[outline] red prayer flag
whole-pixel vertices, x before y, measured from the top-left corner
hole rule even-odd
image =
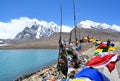
[[[119,54],[109,54],[107,55],[103,56],[105,57],[100,57],[99,55],[92,58],[90,60],[86,65],[87,66],[91,66],[95,68],[97,68],[106,66],[111,73],[113,69],[114,70],[116,62],[119,60],[118,57],[119,56],[120,56]]]

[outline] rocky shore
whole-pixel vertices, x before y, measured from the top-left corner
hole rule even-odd
[[[43,73],[50,68],[55,67],[57,63],[56,61],[55,63],[54,63],[50,65],[48,65],[39,70],[35,72],[24,75],[16,79],[15,81],[41,81],[43,80],[39,77],[44,75],[43,74]]]

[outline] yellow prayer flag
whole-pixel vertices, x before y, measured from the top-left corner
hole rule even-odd
[[[85,79],[74,79],[71,81],[85,81]]]
[[[118,48],[115,46],[113,47],[111,46],[110,45],[108,51],[114,51]]]
[[[98,49],[94,51],[97,52],[101,53],[103,50],[104,49]]]

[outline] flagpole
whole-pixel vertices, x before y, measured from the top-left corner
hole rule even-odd
[[[62,5],[61,0],[60,1],[60,14],[61,12],[60,17],[60,39],[59,39],[61,42],[62,30]]]
[[[73,0],[73,9],[74,17],[74,21],[75,33],[75,43],[77,47],[77,32],[76,19],[76,15],[75,11],[76,13],[75,8],[75,1]]]
[[[59,43],[59,49],[58,62],[58,69],[59,67],[59,61],[61,49],[62,42],[61,42],[62,30],[62,5],[61,0],[60,1],[60,30]]]
[[[71,42],[72,30],[70,33],[69,40],[69,45]]]

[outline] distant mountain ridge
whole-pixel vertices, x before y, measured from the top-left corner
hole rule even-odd
[[[19,33],[15,36],[15,39],[19,40],[23,40],[27,39],[25,40],[32,39],[39,39],[49,37],[52,33],[57,32],[59,32],[59,28],[60,29],[58,25],[57,24],[53,22],[41,24],[38,22],[34,22],[31,26],[27,26]],[[105,23],[99,23],[88,20],[84,20],[86,21],[82,21],[76,26],[79,28],[85,28],[96,29],[104,31],[108,33],[116,33],[117,36],[120,31],[120,26],[114,25],[112,25],[112,26]]]
[[[57,28],[55,29],[59,32],[58,30],[60,29],[60,25],[55,23],[54,21],[50,21],[50,22],[44,20],[40,20],[36,18],[21,17],[19,18],[12,19],[8,22],[0,22],[0,39],[24,39],[26,39],[24,38],[29,39],[27,38],[32,39],[30,38],[35,39],[35,38],[38,39],[45,37],[41,34],[45,30],[46,31],[47,31],[48,28],[48,32],[50,30],[54,32],[55,27],[54,29],[55,26]],[[120,32],[120,26],[116,25],[115,24],[111,25],[104,23],[95,22],[90,20],[85,20],[83,21],[82,21],[78,23],[78,27],[87,28],[98,29],[108,31]],[[63,25],[62,27],[62,31],[65,32],[69,32],[75,27],[73,26]],[[37,27],[39,28],[36,30],[35,30],[31,28],[33,24],[34,26],[35,24],[35,23],[40,26],[43,26],[41,27]],[[32,33],[24,31],[25,27],[27,30],[28,31],[32,31]],[[39,31],[38,30],[40,31],[41,28],[43,29],[43,31],[41,32],[37,32]],[[33,35],[33,36],[30,35],[34,34]],[[50,35],[49,33],[48,37]],[[26,28],[27,27],[29,28]],[[47,38],[47,35],[46,36]]]
[[[33,44],[32,43],[33,47],[34,41],[38,41],[37,42],[35,46],[38,45],[38,48],[41,47],[41,44],[44,48],[45,47],[44,44],[46,44],[46,46],[53,46],[48,42],[50,42],[54,43],[55,47],[58,45],[59,36],[61,35],[59,35],[60,25],[59,27],[56,23],[52,22],[41,21],[34,19],[30,21],[29,21],[22,19],[21,21],[26,23],[24,23],[21,25],[22,29],[21,28],[17,28],[20,29],[19,33],[13,35],[17,35],[12,39],[1,39],[1,44],[6,44],[11,45],[16,44],[20,44],[20,47],[22,43],[23,45],[21,46],[28,48],[25,46],[29,46],[29,42],[32,42]],[[109,38],[113,40],[119,40],[120,38],[120,26],[115,25],[111,25],[113,26],[103,23],[104,24],[95,22],[88,20],[85,21],[81,21],[77,26],[78,27],[77,34],[77,38],[79,39],[83,37],[84,36],[96,37],[97,38],[105,41]],[[71,36],[73,41],[74,41],[75,37],[73,36],[75,36],[74,32],[74,28],[71,28],[73,27],[63,25],[62,27],[62,31],[65,33],[62,33],[62,38],[68,40],[69,40],[70,35],[68,31],[73,31]],[[19,25],[18,23],[17,27]],[[25,44],[28,43],[27,45]],[[19,48],[18,46],[17,48]],[[68,34],[65,34],[66,33]],[[63,37],[64,36],[66,37]],[[31,46],[31,43],[30,44]],[[40,46],[39,45],[40,43]]]
[[[22,31],[15,36],[15,39],[21,40],[30,39],[37,39],[44,38],[49,36],[53,33],[55,32],[59,32],[59,28],[55,23],[51,22],[46,24],[47,25],[42,25],[36,22],[29,27],[28,26],[23,29],[23,31]]]

